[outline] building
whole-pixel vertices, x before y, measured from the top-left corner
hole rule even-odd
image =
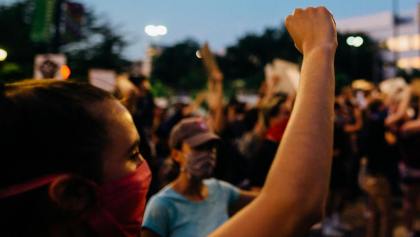
[[[349,18],[347,19],[337,20],[337,27],[338,31],[343,33],[362,32],[368,35],[378,42],[382,49],[382,54],[384,61],[392,65],[392,62],[396,62],[399,68],[408,70],[413,69],[420,69],[420,20],[419,16],[420,10],[420,4],[415,8],[400,12],[397,17],[390,11],[386,12],[382,12],[370,15]],[[391,76],[395,75],[394,66],[385,68],[385,76]]]

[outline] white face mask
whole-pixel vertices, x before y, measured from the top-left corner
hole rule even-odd
[[[192,150],[186,157],[187,161],[185,167],[185,171],[190,175],[195,178],[202,179],[210,178],[212,176],[216,163],[216,157],[215,153],[211,150],[203,151]]]

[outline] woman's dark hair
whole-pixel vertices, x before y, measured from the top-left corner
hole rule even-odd
[[[75,173],[97,181],[101,178],[99,161],[107,139],[105,126],[101,119],[96,117],[89,106],[107,99],[113,99],[108,93],[89,85],[63,81],[52,81],[36,80],[6,85],[4,89],[4,96],[3,101],[0,105],[0,153],[3,161],[0,170],[0,187],[23,182],[44,175],[54,173]]]
[[[100,184],[102,176],[102,166],[101,159],[103,150],[108,140],[104,121],[94,112],[95,104],[108,99],[114,99],[111,95],[90,85],[72,82],[51,80],[32,80],[0,86],[0,157],[2,165],[0,167],[0,190],[51,174],[69,174],[88,179]],[[41,189],[0,200],[0,208],[3,212],[1,220],[13,214],[17,215],[21,214],[22,222],[31,222],[39,218],[38,223],[49,218],[43,218],[49,212],[48,195],[45,195],[45,187]],[[18,207],[23,204],[22,210]],[[31,203],[23,203],[27,200]],[[30,205],[30,209],[26,209]]]

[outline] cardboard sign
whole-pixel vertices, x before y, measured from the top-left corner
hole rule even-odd
[[[380,90],[385,94],[391,97],[396,96],[400,93],[408,86],[404,79],[402,78],[391,78],[381,82],[379,85]]]
[[[112,93],[114,92],[116,88],[117,80],[115,71],[111,70],[99,69],[90,69],[89,72],[89,81],[92,85]]]
[[[223,78],[223,76],[214,56],[210,50],[208,43],[206,42],[200,50],[200,53],[202,57],[204,65],[209,75],[212,80],[222,80]]]
[[[36,55],[34,65],[34,78],[37,79],[58,79],[62,80],[64,79],[61,73],[61,69],[66,63],[66,59],[65,55],[61,54],[43,54],[39,55]]]
[[[275,59],[272,64],[266,65],[265,70],[266,82],[268,87],[273,89],[276,92],[283,92],[289,94],[294,94],[297,90],[300,76],[299,72],[299,68],[296,64],[283,60]]]

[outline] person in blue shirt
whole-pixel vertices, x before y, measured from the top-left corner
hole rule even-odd
[[[143,226],[142,236],[169,236],[173,237],[196,236],[206,236],[229,219],[229,214],[242,207],[254,199],[255,194],[250,192],[240,190],[226,182],[211,178],[216,162],[216,144],[219,139],[219,137],[210,131],[205,121],[200,118],[188,118],[182,120],[175,126],[171,132],[169,141],[172,151],[171,155],[174,161],[179,165],[180,171],[176,180],[164,188],[158,193],[152,197],[147,206]]]

